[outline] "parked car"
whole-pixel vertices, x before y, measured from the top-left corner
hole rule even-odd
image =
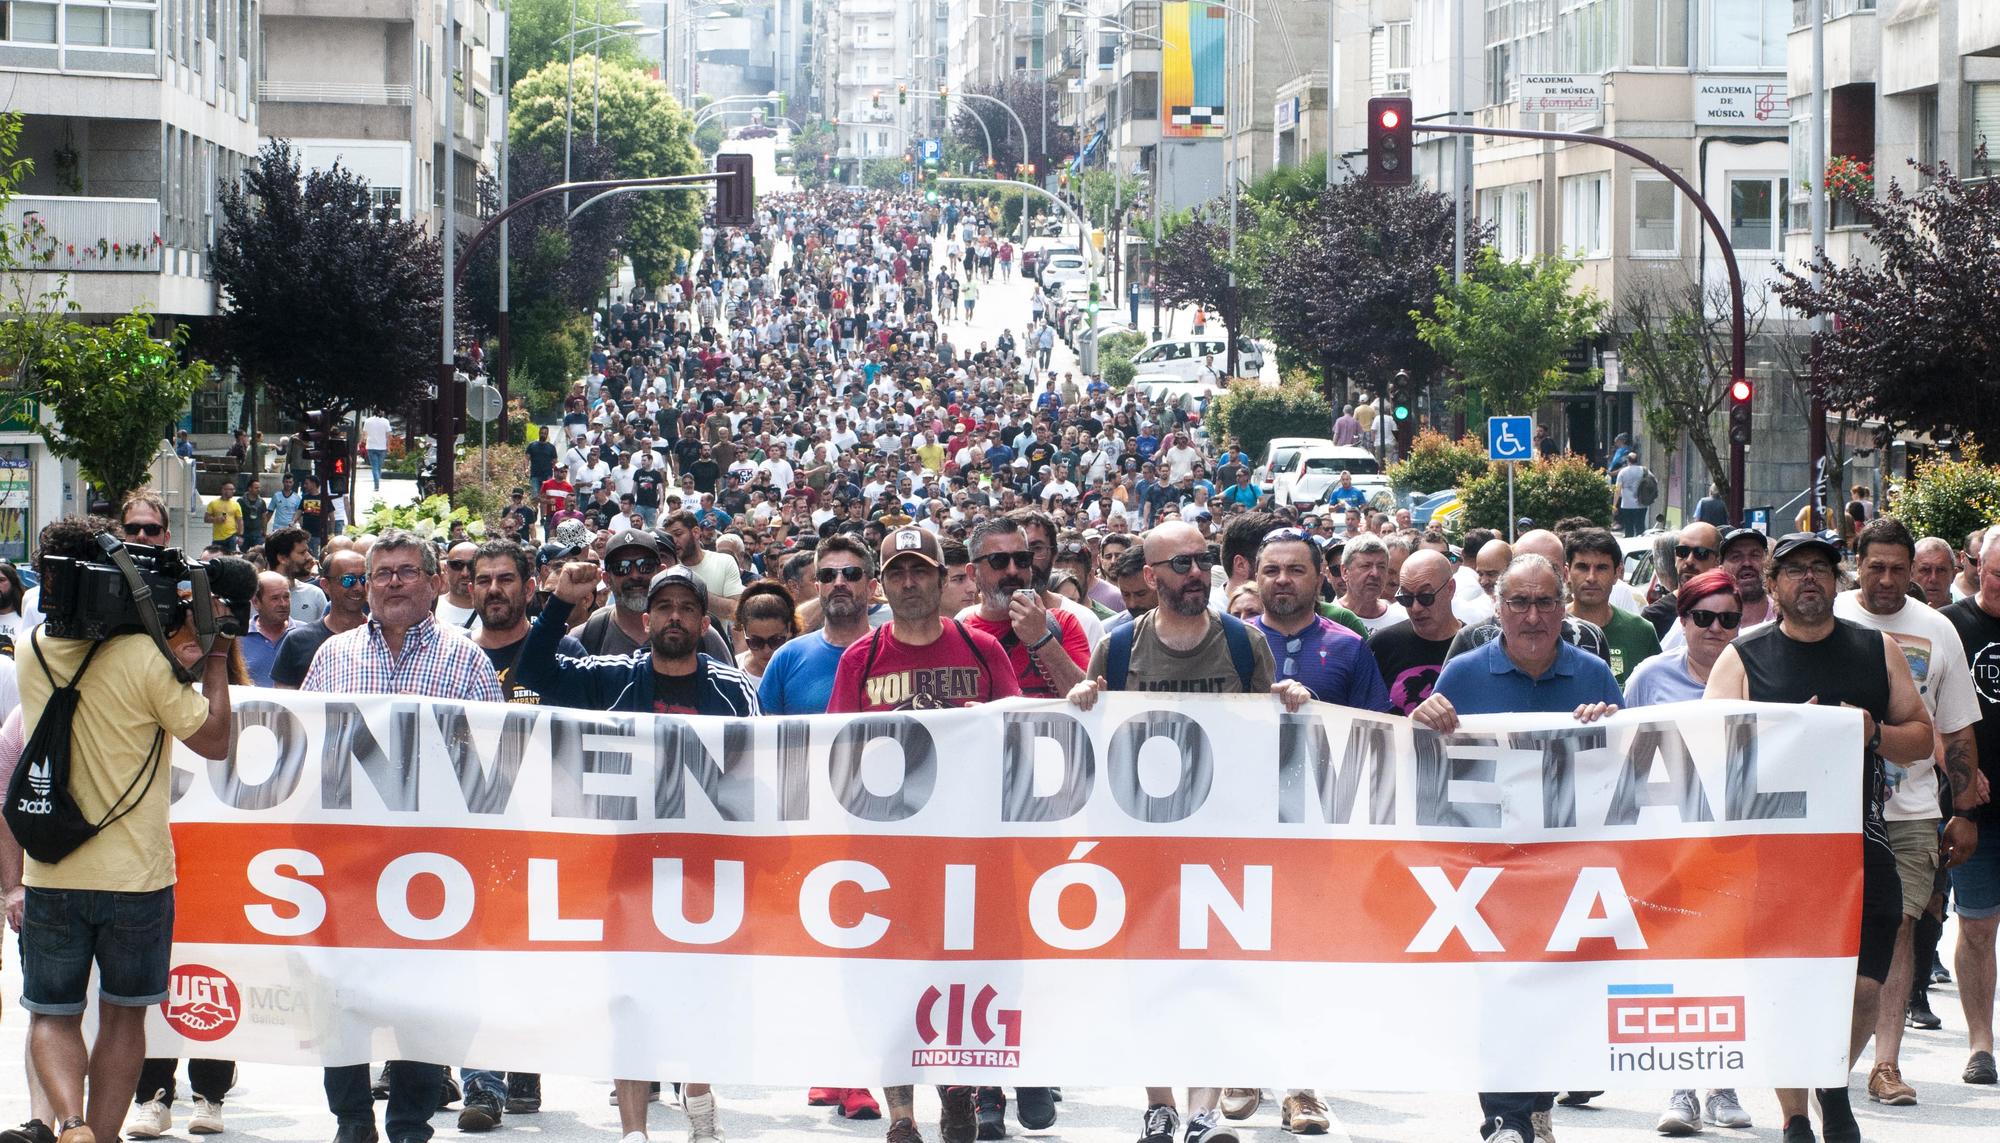
[[[1204,358],[1209,358],[1216,373],[1226,371],[1228,346],[1226,337],[1210,334],[1198,336],[1176,336],[1153,342],[1132,357],[1136,378],[1170,377],[1182,380],[1200,379]],[[1256,376],[1263,370],[1264,348],[1253,339],[1243,338],[1238,342],[1238,374],[1245,376]]]
[[[1419,529],[1428,527],[1439,510],[1458,500],[1458,492],[1454,489],[1447,489],[1425,496],[1412,505],[1412,524]]]
[[[1285,467],[1279,469],[1274,479],[1273,497],[1278,504],[1311,505],[1325,502],[1332,490],[1338,486],[1340,474],[1344,471],[1352,476],[1354,486],[1363,490],[1371,504],[1394,499],[1389,482],[1377,458],[1366,450],[1353,447],[1327,446],[1300,450]]]
[[[1308,437],[1274,437],[1267,443],[1264,455],[1253,473],[1253,482],[1262,493],[1267,495],[1272,492],[1275,471],[1287,464],[1300,449],[1310,447],[1334,447],[1331,439]]]
[[[1066,252],[1050,253],[1040,267],[1038,280],[1045,288],[1074,281],[1087,281],[1091,273],[1088,261],[1080,254]]]

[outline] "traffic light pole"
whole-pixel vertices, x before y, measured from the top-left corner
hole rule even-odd
[[[1645,151],[1619,140],[1580,133],[1520,128],[1500,128],[1458,124],[1418,123],[1412,129],[1419,132],[1550,140],[1599,146],[1614,150],[1643,162],[1675,186],[1693,205],[1718,243],[1727,275],[1731,302],[1731,388],[1746,375],[1746,329],[1743,287],[1737,258],[1727,231],[1701,194],[1680,174]],[[1745,443],[1731,433],[1728,502],[1731,519],[1740,523],[1743,517],[1745,469]]]
[[[725,189],[739,190],[747,204],[753,189],[748,169],[738,174],[722,171],[651,178],[604,180],[557,184],[519,198],[487,219],[447,264],[443,302],[445,315],[451,315],[465,274],[475,252],[512,214],[551,196],[628,189],[695,187],[713,183]],[[464,414],[463,397],[456,384],[454,362],[449,353],[437,366],[434,428],[437,441],[437,487],[447,494],[455,491],[455,450],[458,425]],[[740,178],[744,185],[739,188],[729,187]]]

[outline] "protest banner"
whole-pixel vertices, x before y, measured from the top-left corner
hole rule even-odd
[[[1476,716],[1445,737],[1398,718],[1315,704],[1288,716],[1273,699],[1109,694],[1088,714],[1060,702],[1015,700],[984,708],[816,718],[697,719],[401,698],[239,690],[235,754],[213,764],[179,752],[172,791],[181,872],[172,994],[153,1021],[153,1051],[328,1066],[393,1058],[549,1073],[788,1085],[923,1082],[1108,1085],[1246,1081],[1388,1090],[1830,1085],[1844,1075],[1860,908],[1860,720],[1853,711],[1716,702],[1648,708],[1585,727],[1561,715]]]

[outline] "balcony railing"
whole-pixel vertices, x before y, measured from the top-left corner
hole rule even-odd
[[[318,103],[393,106],[409,106],[412,101],[412,86],[407,84],[379,84],[267,80],[259,83],[259,99],[263,102]]]
[[[160,202],[152,199],[17,195],[5,209],[9,221],[18,227],[29,248],[23,259],[27,268],[59,272],[159,272],[163,268]]]

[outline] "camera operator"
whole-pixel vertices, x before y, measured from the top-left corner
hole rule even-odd
[[[165,500],[156,492],[146,488],[129,494],[122,503],[120,512],[121,534],[126,542],[144,544],[159,547],[170,547],[174,544]],[[93,547],[90,559],[101,558],[101,553]]]
[[[220,636],[206,653],[186,639],[175,643],[182,666],[202,665],[202,687],[182,683],[145,634],[121,634],[102,642],[53,636],[45,626],[17,648],[25,730],[29,740],[56,687],[76,679],[78,698],[71,735],[71,793],[84,817],[104,828],[57,864],[25,859],[25,929],[38,935],[24,943],[23,1007],[31,1012],[29,1056],[49,1095],[60,1143],[116,1139],[134,1094],[144,1054],[146,1009],[167,999],[174,908],[175,856],[168,824],[169,780],[158,734],[171,734],[200,756],[218,761],[228,755],[231,721],[228,670],[231,640]],[[49,525],[41,532],[38,567],[46,582],[50,556],[97,562],[103,554],[94,538],[109,522],[69,518]],[[164,505],[151,493],[129,498],[122,515],[124,530],[152,543],[166,540]],[[86,1047],[81,1025],[93,963],[100,978],[99,1026],[94,1046]]]

